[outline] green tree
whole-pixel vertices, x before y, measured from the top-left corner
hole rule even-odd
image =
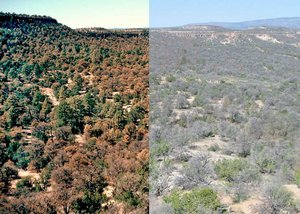
[[[32,70],[31,66],[26,63],[22,66],[21,72],[25,77],[29,77],[31,74]]]
[[[18,174],[17,170],[9,166],[4,166],[1,168],[0,175],[0,193],[7,193],[9,189],[10,185],[10,181],[17,178]]]
[[[85,109],[85,107],[81,98],[74,98],[70,100],[70,106],[72,110],[72,122],[71,126],[74,130],[82,132],[84,123],[83,119],[86,114]]]
[[[43,102],[42,105],[42,107],[40,113],[40,118],[44,120],[46,120],[48,115],[51,111],[52,109],[52,105],[48,97],[46,97]]]
[[[18,124],[20,124],[18,120],[19,116],[24,112],[24,109],[19,100],[15,94],[11,94],[6,101],[4,105],[4,110],[7,111],[7,121],[6,121],[8,128],[11,128],[17,125]]]
[[[139,120],[143,119],[145,116],[146,112],[144,108],[140,106],[135,106],[137,107],[132,108],[130,112],[129,111],[128,122],[132,122],[136,124],[140,121]]]
[[[39,78],[41,77],[42,71],[41,66],[40,68],[39,64],[36,63],[34,66],[33,70],[36,77]]]
[[[50,137],[51,126],[49,124],[45,123],[39,123],[38,125],[34,127],[32,131],[32,135],[43,141],[45,143],[47,142]]]
[[[91,94],[93,93],[87,93],[84,97],[84,104],[86,111],[87,115],[91,116],[95,112],[95,108],[96,104],[95,97]]]
[[[73,109],[71,109],[70,105],[65,101],[61,102],[60,103],[56,108],[55,111],[55,115],[57,122],[58,123],[56,123],[58,127],[70,125],[72,125],[73,117],[72,119],[73,113]]]

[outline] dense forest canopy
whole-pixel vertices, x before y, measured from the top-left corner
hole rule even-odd
[[[119,211],[145,213],[148,208],[148,113],[149,109],[148,100],[148,62],[149,64],[147,30],[124,32],[120,30],[112,32],[98,32],[75,30],[58,23],[55,19],[43,16],[34,16],[0,13],[0,147],[0,213],[96,213],[100,212],[115,213]]]

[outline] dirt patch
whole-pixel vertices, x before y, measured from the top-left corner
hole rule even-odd
[[[235,32],[230,32],[232,33],[227,33],[223,34],[227,37],[225,39],[220,42],[220,43],[224,45],[231,44],[235,44],[238,37],[238,34]]]
[[[230,206],[230,208],[231,212],[241,214],[256,214],[259,212],[255,212],[255,209],[263,203],[262,201],[256,198],[250,198],[246,200],[239,203],[234,204]]]
[[[188,104],[193,104],[191,103],[195,100],[195,96],[191,96],[191,97],[186,100],[190,103]]]
[[[280,44],[282,44],[282,42],[277,40],[276,38],[269,36],[271,35],[265,34],[259,34],[255,36],[257,37],[257,38],[261,40],[270,42]]]
[[[257,100],[255,101],[256,105],[260,108],[263,108],[264,106],[264,104],[262,100]]]
[[[53,89],[49,88],[40,88],[40,89],[43,94],[48,96],[54,106],[55,106],[59,105],[59,101],[57,99],[54,94]]]
[[[283,186],[285,187],[285,188],[293,194],[295,200],[300,201],[300,189],[297,185],[293,184],[287,184]]]
[[[75,136],[75,142],[79,144],[81,147],[83,145],[85,141],[83,135],[78,134],[76,135]]]
[[[112,198],[113,197],[113,193],[115,188],[112,186],[108,186],[104,188],[103,194],[107,196],[105,197]]]
[[[201,153],[205,152],[209,154],[212,161],[215,162],[219,160],[226,159],[234,159],[237,157],[228,155],[220,153],[221,150],[227,147],[228,145],[228,143],[222,140],[220,136],[217,135],[213,137],[206,138],[200,141],[198,141],[192,144],[192,148],[187,151],[194,156],[195,154],[195,157],[197,153]],[[220,148],[220,151],[213,151],[208,151],[211,146],[216,146]]]
[[[18,176],[22,178],[27,177],[31,177],[35,179],[39,179],[40,178],[40,174],[36,172],[26,171],[22,169],[19,169],[18,172]]]
[[[108,201],[107,202],[102,204],[102,207],[109,207],[109,206],[117,203],[115,202],[117,201],[113,200],[113,193],[115,189],[113,186],[107,186],[106,188],[105,186],[103,193],[108,199]]]
[[[23,178],[27,177],[31,177],[29,178],[36,180],[40,179],[40,173],[30,171],[21,169],[18,169],[18,175],[21,179],[16,179],[11,182],[12,188],[16,188],[16,185],[18,182],[19,181]]]
[[[125,110],[128,112],[132,111],[131,110],[132,105],[124,105],[123,108]]]

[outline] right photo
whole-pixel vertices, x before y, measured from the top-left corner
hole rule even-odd
[[[150,54],[150,105],[149,122],[150,168],[149,182],[150,186],[149,201],[151,214],[218,214],[222,213],[251,214],[300,214],[300,65],[300,3],[295,0],[282,1],[276,0],[229,0],[184,0],[150,0],[150,28],[149,32]]]

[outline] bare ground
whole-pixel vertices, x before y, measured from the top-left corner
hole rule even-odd
[[[59,101],[57,99],[54,94],[53,89],[49,88],[40,88],[40,89],[43,94],[48,96],[54,106],[55,106],[59,105]]]
[[[12,188],[16,188],[16,184],[23,178],[30,177],[31,179],[35,179],[36,180],[40,179],[40,173],[34,172],[28,170],[18,169],[18,175],[21,179],[16,179],[11,182]]]

